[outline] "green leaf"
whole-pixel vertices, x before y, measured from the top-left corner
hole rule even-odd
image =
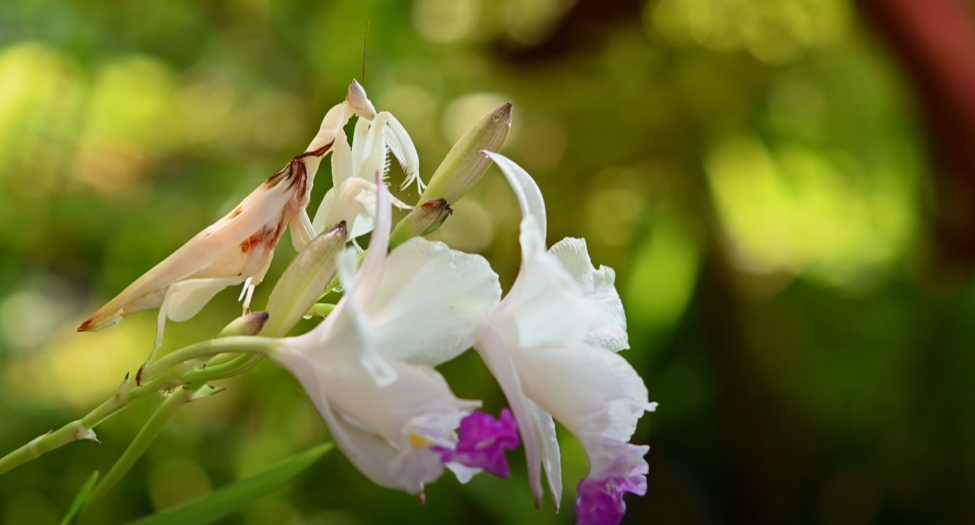
[[[96,484],[99,476],[99,471],[95,471],[88,479],[79,492],[61,523],[61,525],[72,525],[75,521],[80,513],[84,508],[90,495]]]
[[[233,484],[203,498],[146,517],[129,523],[129,525],[201,525],[213,522],[241,508],[259,498],[279,488],[318,460],[334,446],[330,443],[326,443],[299,454],[285,461],[279,465],[253,477]]]

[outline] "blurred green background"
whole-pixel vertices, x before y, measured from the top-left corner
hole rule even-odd
[[[363,37],[370,24],[365,86],[378,109],[391,111],[407,127],[420,153],[422,176],[428,178],[455,139],[487,111],[509,99],[516,107],[506,153],[535,176],[549,204],[550,244],[564,236],[585,236],[595,262],[614,267],[627,312],[632,349],[624,353],[642,375],[660,410],[643,418],[633,442],[651,444],[648,496],[629,496],[626,523],[693,524],[742,523],[856,525],[879,523],[975,523],[975,326],[975,290],[964,261],[940,256],[936,224],[953,209],[938,198],[940,181],[908,72],[848,0],[442,0],[333,2],[249,0],[92,3],[79,0],[7,0],[0,3],[0,451],[5,452],[92,409],[141,363],[153,344],[155,311],[133,315],[116,327],[90,335],[73,331],[86,316],[236,203],[308,144],[326,110],[341,100],[351,79],[362,78]],[[195,498],[328,439],[327,429],[293,378],[265,362],[244,376],[225,382],[226,393],[187,406],[95,515],[92,523],[119,523]],[[260,524],[499,523],[573,523],[574,487],[588,467],[578,441],[562,431],[566,491],[561,514],[533,508],[521,450],[511,454],[512,480],[480,476],[464,487],[448,474],[427,490],[427,502],[370,484],[340,453],[332,453],[282,491],[255,503],[223,523]],[[0,477],[0,523],[56,524],[91,470],[107,470],[162,399],[142,400],[97,429],[102,443],[74,443]],[[494,167],[435,236],[459,249],[485,254],[509,287],[519,263],[517,202]],[[164,352],[211,336],[240,312],[230,289],[189,322],[168,325]],[[442,368],[457,393],[499,411],[504,398],[476,355],[469,353]],[[259,309],[295,251],[285,240],[253,305]],[[313,195],[312,212],[331,181],[324,166]]]

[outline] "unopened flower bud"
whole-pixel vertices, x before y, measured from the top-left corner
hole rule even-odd
[[[391,249],[416,236],[423,236],[433,232],[451,215],[452,211],[445,199],[439,199],[426,202],[416,207],[405,217],[399,221],[391,234],[389,245]]]
[[[219,338],[223,337],[242,336],[250,336],[257,335],[263,329],[269,318],[268,312],[253,312],[240,317],[236,319],[226,326],[217,336]]]
[[[337,225],[323,232],[299,253],[285,271],[271,293],[267,308],[270,318],[261,335],[277,337],[285,335],[308,311],[325,290],[337,271],[337,256],[345,248],[347,239],[347,224],[343,221]]]
[[[485,116],[461,137],[448,153],[432,177],[426,189],[422,194],[420,202],[439,199],[443,199],[449,204],[455,204],[481,177],[491,163],[481,152],[485,150],[497,153],[504,144],[510,129],[512,114],[512,103],[506,103]]]

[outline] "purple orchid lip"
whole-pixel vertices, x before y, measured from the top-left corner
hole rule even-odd
[[[490,415],[476,410],[461,421],[459,431],[460,439],[454,450],[438,446],[430,447],[433,451],[440,454],[443,463],[454,462],[468,467],[482,469],[501,478],[507,478],[510,471],[505,456],[505,450],[512,450],[518,447],[519,441],[517,422],[511,412],[505,407],[497,420]]]
[[[576,501],[577,525],[619,525],[627,508],[622,496],[628,491],[642,496],[646,491],[646,479],[641,474],[633,477],[613,477],[603,480],[584,479],[578,486],[577,491],[578,496]]]

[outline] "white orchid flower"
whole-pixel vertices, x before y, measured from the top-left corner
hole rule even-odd
[[[382,173],[384,182],[390,169],[389,154],[393,155],[401,165],[407,177],[400,189],[404,189],[415,181],[421,194],[424,186],[419,174],[419,158],[413,143],[404,127],[388,112],[377,112],[361,86],[355,81],[350,89],[349,100],[354,100],[359,109],[351,149],[343,130],[338,130],[332,158],[332,187],[325,195],[316,212],[313,225],[315,231],[320,232],[327,226],[344,220],[347,224],[352,239],[370,232],[374,228],[376,204],[376,184],[373,179],[377,170]],[[390,197],[395,206],[406,209],[411,207],[394,197]]]
[[[377,201],[376,223],[367,254],[356,274],[356,254],[349,250],[340,255],[339,272],[345,295],[321,324],[305,335],[284,339],[270,358],[296,376],[329,427],[335,442],[367,477],[382,486],[421,495],[425,484],[436,480],[447,465],[464,474],[481,469],[507,474],[502,449],[517,446],[516,424],[509,414],[498,421],[474,411],[481,402],[456,399],[443,377],[429,366],[404,362],[422,355],[413,361],[438,360],[454,356],[473,345],[477,324],[501,299],[497,276],[482,257],[454,251],[442,244],[415,237],[395,249],[387,258],[391,218],[388,191],[376,173]],[[461,426],[460,440],[455,432]]]
[[[159,308],[157,335],[149,361],[162,342],[166,318],[179,322],[193,317],[219,292],[226,287],[245,284],[241,295],[246,313],[255,286],[261,282],[270,265],[274,250],[286,226],[290,226],[295,247],[300,250],[316,235],[306,211],[314,179],[322,159],[333,147],[342,133],[342,128],[354,113],[368,114],[370,108],[364,106],[353,82],[346,100],[331,109],[323,119],[319,131],[305,151],[259,186],[227,215],[195,236],[175,252],[138,279],[79,326],[78,331],[95,331],[118,323],[123,317],[145,309]]]
[[[546,221],[544,202],[536,184],[524,170],[501,155],[485,152],[504,172],[517,196],[523,216],[521,227],[522,265],[516,282],[479,331],[476,347],[502,387],[517,420],[526,451],[531,485],[538,503],[542,493],[540,464],[544,466],[556,509],[562,494],[559,448],[552,416],[563,424],[582,442],[591,464],[588,476],[578,485],[577,522],[583,524],[618,524],[626,508],[622,498],[624,492],[645,493],[647,464],[643,458],[649,447],[628,444],[642,413],[655,410],[656,403],[648,403],[648,392],[640,376],[616,351],[629,348],[621,300],[613,285],[615,274],[611,268],[593,268],[584,240],[565,239],[546,251],[545,239]]]

